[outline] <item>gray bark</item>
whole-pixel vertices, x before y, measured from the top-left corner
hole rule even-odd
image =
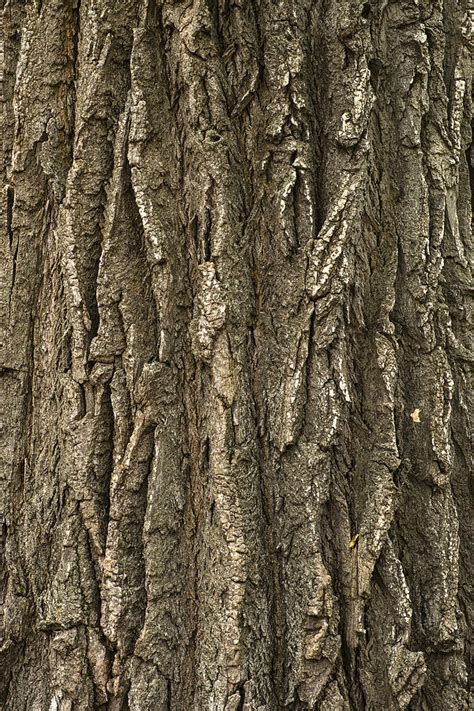
[[[469,658],[473,611],[472,499],[468,414],[472,401],[471,202],[468,161],[471,109],[471,38],[467,0],[122,0],[7,0],[2,4],[1,305],[1,598],[0,699],[5,711],[107,709],[228,711],[467,710]]]

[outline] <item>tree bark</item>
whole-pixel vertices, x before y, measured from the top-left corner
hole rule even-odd
[[[3,623],[0,694],[5,711],[154,710],[250,711],[299,710],[467,710],[474,581],[472,495],[468,415],[472,403],[471,200],[469,170],[472,47],[467,0],[122,0],[4,0],[2,14],[2,178],[1,245],[2,565],[0,577]]]

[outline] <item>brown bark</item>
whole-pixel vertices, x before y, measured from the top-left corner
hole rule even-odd
[[[5,710],[151,709],[229,711],[402,709],[447,711],[468,709],[469,632],[473,617],[472,495],[468,417],[472,394],[471,212],[468,162],[472,49],[467,0],[238,0],[123,0],[5,0],[2,12],[2,77],[1,348],[2,616],[0,696]]]

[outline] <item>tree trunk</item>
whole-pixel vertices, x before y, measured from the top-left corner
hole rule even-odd
[[[3,563],[0,579],[3,603],[0,694],[5,711],[153,710],[210,711],[468,709],[469,630],[473,619],[473,526],[468,444],[471,210],[467,151],[470,139],[470,43],[467,0],[121,0],[7,0],[3,1],[1,261],[2,351],[1,355]]]

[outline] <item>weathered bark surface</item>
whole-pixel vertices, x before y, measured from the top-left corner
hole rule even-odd
[[[7,0],[3,3],[1,264],[2,552],[3,627],[0,694],[4,710],[154,709],[228,711],[407,709],[446,711],[468,709],[469,630],[473,620],[472,498],[469,479],[470,321],[471,216],[468,159],[471,84],[468,0],[122,0]]]

